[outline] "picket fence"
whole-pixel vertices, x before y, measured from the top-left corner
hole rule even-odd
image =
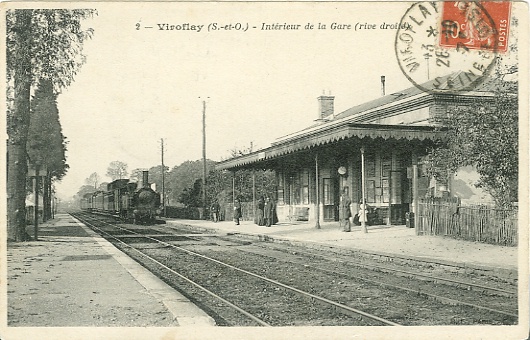
[[[485,205],[471,206],[462,206],[458,200],[438,200],[428,199],[420,202],[416,230],[417,235],[436,235],[447,236],[472,241],[511,246],[516,246],[518,239],[518,219],[517,217],[518,209],[497,209]]]

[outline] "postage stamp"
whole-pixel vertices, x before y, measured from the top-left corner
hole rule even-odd
[[[443,2],[441,28],[442,32],[439,36],[440,40],[439,44],[444,47],[451,48],[457,48],[460,46],[464,46],[470,49],[474,49],[494,51],[498,53],[502,53],[507,51],[508,43],[511,2],[507,1],[490,1],[478,3],[474,2],[461,1],[457,2]],[[493,26],[490,25],[493,20]]]
[[[395,39],[395,52],[399,66],[406,77],[416,86],[427,92],[457,92],[473,90],[490,75],[495,63],[496,55],[500,52],[506,51],[509,28],[510,2],[419,2],[413,4],[406,12],[402,18]]]

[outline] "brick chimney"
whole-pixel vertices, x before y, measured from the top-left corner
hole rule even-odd
[[[334,113],[334,96],[327,96],[323,95],[319,97],[318,96],[319,106],[318,119],[321,119],[332,118]]]

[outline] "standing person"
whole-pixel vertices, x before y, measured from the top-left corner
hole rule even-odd
[[[242,216],[241,205],[241,204],[238,198],[235,200],[234,209],[234,220],[236,225],[240,225],[240,221],[239,221]]]
[[[341,193],[340,199],[339,214],[339,226],[342,227],[342,223],[344,223],[344,225],[342,231],[346,232],[350,232],[351,230],[351,225],[350,221],[351,213],[350,204],[351,206],[351,201],[348,196],[345,189]]]
[[[260,196],[257,203],[256,218],[255,223],[259,226],[265,226],[264,213],[265,202],[263,196]]]
[[[273,223],[274,213],[274,205],[270,198],[268,197],[267,196],[264,208],[264,218],[266,226],[267,227],[271,227],[271,226],[274,222]]]
[[[359,213],[358,211],[359,218],[359,222],[361,225],[364,221],[367,226],[368,224],[368,206],[367,204],[363,204],[361,199],[359,206]]]
[[[211,210],[213,223],[214,222],[215,223],[219,221],[219,216],[220,206],[217,200],[212,204]]]

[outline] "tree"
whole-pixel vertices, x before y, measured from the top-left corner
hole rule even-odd
[[[166,200],[166,206],[167,204],[167,195],[169,191],[168,189],[167,182],[163,187],[162,182],[162,165],[158,165],[149,169],[149,181],[150,183],[154,183],[157,191],[161,193],[162,193],[162,188],[164,187],[166,194],[164,196]],[[164,165],[164,170],[166,175],[166,177],[169,170],[169,167],[165,166]]]
[[[133,182],[139,182],[142,180],[142,176],[143,170],[138,168],[132,170],[130,174],[129,179]]]
[[[92,186],[95,190],[97,188],[99,184],[101,179],[98,173],[97,172],[93,172],[86,180],[85,178],[85,184]]]
[[[75,201],[79,201],[84,195],[88,193],[92,193],[96,191],[96,188],[92,185],[82,185],[84,186],[80,187],[74,198]]]
[[[26,150],[30,118],[30,100],[31,86],[35,84],[41,79],[47,79],[51,80],[57,92],[71,83],[85,60],[82,50],[84,41],[92,36],[93,29],[81,30],[80,20],[93,16],[95,10],[17,9],[6,11],[6,51],[7,73],[6,77],[8,98],[7,105],[7,130],[8,134],[7,149],[7,191],[8,231],[7,236],[9,241],[21,241],[26,239],[25,226],[25,201],[27,169],[27,161]]]
[[[478,100],[466,106],[456,107],[449,111],[447,117],[443,122],[445,126],[449,128],[447,142],[440,144],[429,153],[426,158],[427,171],[430,175],[443,182],[447,182],[448,176],[460,167],[470,165],[476,168],[480,178],[476,186],[482,188],[492,196],[497,206],[501,208],[510,208],[514,202],[518,200],[518,139],[519,135],[518,124],[518,117],[519,113],[517,96],[518,90],[518,46],[517,37],[518,19],[513,16],[510,24],[509,53],[505,55],[500,54],[496,59],[495,70],[487,85],[493,89],[493,99]]]
[[[192,187],[190,188],[185,188],[181,193],[179,199],[181,203],[182,203],[187,207],[198,207],[202,206],[202,199],[201,195],[202,189],[202,179],[198,178],[200,179],[196,179]]]
[[[180,202],[180,195],[184,189],[188,189],[193,188],[194,184],[197,179],[202,179],[203,165],[202,160],[195,161],[187,161],[173,168],[167,175],[167,181],[166,186],[170,199],[176,201]],[[215,162],[207,159],[207,169],[212,169]]]
[[[113,181],[117,179],[121,179],[126,177],[128,173],[127,171],[127,167],[128,167],[126,163],[119,161],[113,161],[108,166],[106,175],[112,179]]]
[[[438,180],[446,183],[448,174],[454,173],[460,167],[470,165],[475,167],[480,176],[477,186],[483,188],[493,197],[497,206],[502,207],[508,207],[517,200],[518,182],[518,109],[517,97],[509,93],[504,93],[497,91],[492,101],[477,101],[471,105],[453,109],[445,124],[449,128],[447,143],[432,150],[427,157],[428,172]]]
[[[42,184],[43,190],[43,205],[44,220],[51,218],[52,181],[62,179],[69,167],[66,163],[66,140],[62,132],[56,100],[57,95],[53,90],[53,85],[51,81],[46,79],[42,79],[39,84],[31,101],[31,116],[27,146],[27,153],[29,157],[29,162],[35,167],[39,167],[39,172],[44,180]]]

